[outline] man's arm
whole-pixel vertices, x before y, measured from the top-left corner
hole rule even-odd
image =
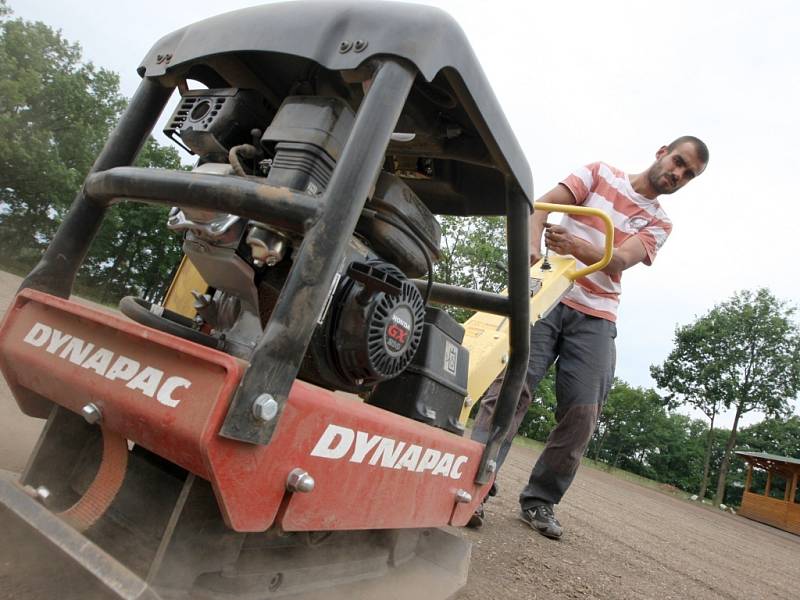
[[[532,265],[539,261],[542,257],[541,250],[541,240],[547,218],[550,213],[540,210],[534,212],[530,220],[530,264]],[[535,201],[540,202],[567,205],[576,205],[576,200],[571,191],[564,184],[560,184]]]
[[[587,265],[600,261],[604,254],[603,248],[569,234],[562,226],[547,224],[547,231],[545,235],[545,244],[551,250],[562,255],[571,255]],[[602,271],[610,275],[615,273],[619,273],[642,261],[648,256],[644,244],[637,236],[630,238],[614,249],[611,261]]]

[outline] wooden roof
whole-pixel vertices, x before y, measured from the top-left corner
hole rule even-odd
[[[746,451],[736,451],[736,454],[751,463],[765,469],[778,470],[796,472],[800,472],[800,459],[796,458],[776,455],[772,454]]]

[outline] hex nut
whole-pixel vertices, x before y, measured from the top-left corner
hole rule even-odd
[[[456,502],[461,503],[468,503],[472,502],[472,495],[464,489],[460,489],[456,492],[455,499],[456,497]]]
[[[102,414],[99,408],[93,403],[88,403],[82,407],[81,414],[88,424],[95,424],[99,423],[102,419]]]
[[[268,422],[274,419],[278,412],[278,404],[271,394],[265,393],[258,396],[254,402],[252,408],[253,414],[255,418],[261,421]]]
[[[287,478],[286,487],[289,492],[298,492],[307,493],[313,491],[315,484],[314,478],[306,471],[300,468],[294,468],[289,474]]]

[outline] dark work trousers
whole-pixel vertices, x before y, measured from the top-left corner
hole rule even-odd
[[[525,385],[521,394],[512,426],[499,451],[498,469],[503,463],[531,402],[531,391],[535,389],[555,361],[556,375],[555,381],[557,402],[555,417],[556,423],[520,497],[520,504],[524,510],[540,504],[558,504],[573,480],[583,454],[594,432],[602,408],[612,384],[616,358],[615,349],[616,325],[612,322],[601,318],[590,316],[559,303],[549,315],[531,327],[531,350]],[[488,437],[489,426],[502,383],[502,373],[483,395],[471,438],[484,444]]]

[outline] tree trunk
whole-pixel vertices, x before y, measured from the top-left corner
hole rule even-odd
[[[616,468],[621,454],[621,450],[617,450],[615,457],[611,466],[611,470]]]
[[[744,404],[746,400],[742,399],[737,406],[736,412],[730,435],[727,442],[723,459],[721,464],[720,469],[716,492],[714,498],[714,505],[717,506],[722,503],[724,495],[727,474],[730,463],[730,456],[736,442],[738,422],[741,415]]]
[[[716,411],[711,415],[710,428],[707,437],[707,442],[705,451],[703,477],[698,495],[701,500],[705,498],[707,490],[709,475],[711,452],[713,442],[714,420],[715,422]]]
[[[608,436],[609,430],[607,426],[597,445],[595,450],[594,457],[594,461],[597,462],[599,461],[599,456],[602,449]]]
[[[116,285],[122,271],[121,264],[125,258],[129,256],[128,247],[134,232],[131,229],[127,230],[123,239],[117,246],[118,250],[114,258],[110,267],[104,272],[103,278],[111,284],[105,286],[102,296],[103,302],[108,302],[113,296],[118,289]]]

